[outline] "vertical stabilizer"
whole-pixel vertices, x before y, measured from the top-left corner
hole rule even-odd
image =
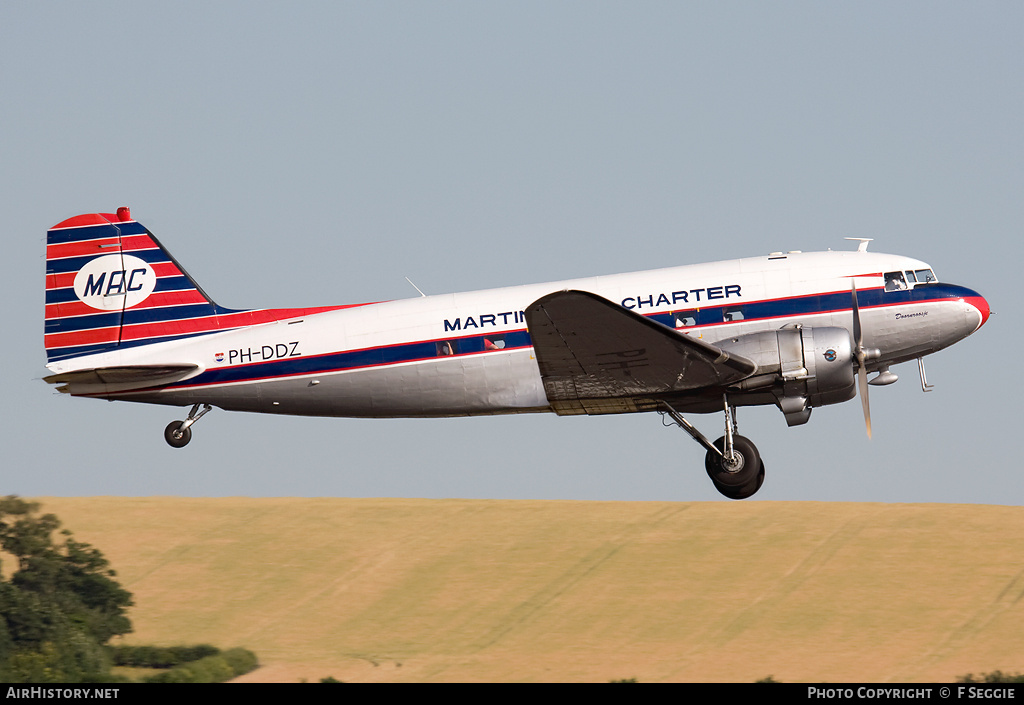
[[[215,304],[169,253],[149,230],[133,219],[128,208],[119,208],[116,214],[100,213],[79,215],[55,225],[47,232],[45,325],[44,340],[48,363],[119,349],[179,339],[351,307],[347,305],[286,309],[226,309]]]
[[[51,228],[47,235],[45,324],[44,339],[48,362],[130,346],[189,336],[216,329],[218,314],[228,312],[216,306],[147,229],[132,218],[128,208],[119,208],[117,214],[85,214],[68,219]]]

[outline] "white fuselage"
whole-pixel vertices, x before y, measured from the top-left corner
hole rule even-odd
[[[857,285],[865,345],[882,352],[870,365],[873,370],[935,352],[976,331],[987,315],[971,300],[978,295],[968,289],[939,283],[911,284],[901,291],[885,291],[884,273],[929,270],[927,263],[877,252],[831,252],[783,254],[559,282],[433,296],[365,305],[216,333],[52,362],[48,367],[55,373],[129,365],[197,365],[192,376],[169,386],[139,390],[95,390],[88,396],[176,405],[207,403],[226,409],[288,414],[365,417],[450,416],[550,411],[522,312],[535,300],[555,291],[571,289],[589,291],[687,334],[727,348],[729,338],[792,324],[852,328],[851,284]]]

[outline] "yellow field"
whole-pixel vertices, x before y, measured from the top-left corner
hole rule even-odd
[[[770,675],[781,681],[947,681],[969,672],[1024,669],[1024,508],[968,505],[902,505],[825,503],[694,503],[349,499],[42,498],[43,510],[56,513],[77,538],[94,544],[108,557],[134,598],[132,643],[204,643],[255,650],[263,665],[244,681],[315,681],[327,675],[346,681],[601,681],[634,677],[642,681],[752,681]]]

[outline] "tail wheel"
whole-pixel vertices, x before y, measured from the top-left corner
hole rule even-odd
[[[191,429],[187,427],[182,428],[183,421],[172,421],[165,429],[164,434],[165,440],[171,447],[178,448],[186,446],[190,441],[192,436]]]
[[[733,451],[731,457],[725,457],[709,450],[706,455],[705,464],[707,473],[717,488],[725,494],[724,488],[739,491],[752,484],[757,484],[759,474],[763,472],[763,465],[755,445],[748,439],[739,435],[733,435]],[[725,437],[723,436],[712,444],[725,454]],[[757,490],[756,486],[751,494]]]

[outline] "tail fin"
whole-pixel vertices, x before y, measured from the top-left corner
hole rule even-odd
[[[63,221],[47,231],[46,292],[44,341],[48,363],[112,350],[150,344],[357,306],[363,304],[287,309],[226,309],[215,304],[148,230],[132,218],[129,209],[123,206],[114,214],[84,214]]]
[[[223,328],[218,321],[219,314],[237,313],[217,306],[190,277],[151,233],[132,218],[128,208],[119,208],[116,214],[85,214],[64,221],[47,231],[46,298],[44,340],[48,362],[125,347],[191,336]]]

